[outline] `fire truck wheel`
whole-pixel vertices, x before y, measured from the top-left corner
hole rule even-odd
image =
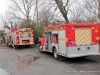
[[[40,43],[39,45],[39,52],[42,53],[43,53],[43,47]]]
[[[12,47],[15,48],[15,46],[16,45],[12,44]]]
[[[56,48],[54,48],[54,53],[53,51],[54,55],[54,57],[57,61],[59,58],[59,56]]]

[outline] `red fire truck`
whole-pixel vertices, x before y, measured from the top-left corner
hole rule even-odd
[[[7,33],[7,42],[6,42],[8,46],[11,46],[15,48],[15,47],[25,45],[23,46],[28,46],[34,44],[34,31],[30,28],[24,28],[22,29],[16,28],[12,29]]]
[[[62,25],[53,26],[49,26],[44,28],[44,34],[39,40],[39,51],[42,52],[46,52],[44,51],[51,52],[54,54],[54,58],[57,59],[59,59],[59,56],[62,56],[70,58],[76,57],[80,57],[92,55],[100,55],[99,46],[99,24],[60,24]]]

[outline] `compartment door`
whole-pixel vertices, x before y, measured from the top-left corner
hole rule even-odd
[[[62,54],[66,54],[66,39],[65,30],[62,30],[58,32],[58,44],[59,48],[58,46],[58,52]]]

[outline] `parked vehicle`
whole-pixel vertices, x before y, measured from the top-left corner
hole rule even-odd
[[[49,26],[44,28],[44,34],[39,40],[39,51],[42,52],[46,52],[44,51],[50,52],[54,54],[54,58],[57,59],[59,59],[59,56],[62,56],[70,58],[79,57],[87,56],[92,55],[100,55],[99,46],[99,24],[60,24],[62,25],[53,26]]]
[[[34,44],[34,31],[30,28],[25,28],[21,29],[17,28],[13,28],[15,29],[12,29],[7,33],[6,42],[7,45],[10,46],[14,47],[14,48],[18,46],[23,46],[24,45],[25,46],[29,46]]]

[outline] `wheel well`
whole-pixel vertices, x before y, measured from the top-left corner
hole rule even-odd
[[[41,42],[38,43],[41,44]]]
[[[55,46],[53,46],[52,51],[54,54],[54,50]]]

